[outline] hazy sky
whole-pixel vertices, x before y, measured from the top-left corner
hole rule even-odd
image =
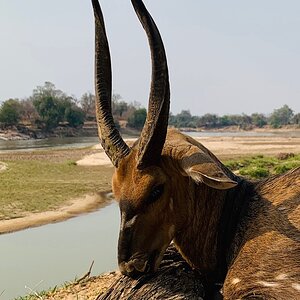
[[[300,112],[300,0],[294,0],[219,0],[213,1],[205,0],[146,0],[146,4],[157,24],[163,37],[168,57],[171,87],[171,112],[176,113],[188,108],[192,114],[201,115],[208,112],[217,114],[262,112],[267,114],[287,103],[296,112]],[[93,69],[94,29],[92,8],[89,0],[0,0],[0,100],[29,97],[36,86],[41,85],[46,81],[51,81],[58,88],[79,98],[84,92],[93,91]],[[145,35],[134,13],[130,0],[101,0],[111,51],[113,67],[113,91],[118,93],[127,101],[137,101],[147,107],[150,78],[150,57],[148,45]]]

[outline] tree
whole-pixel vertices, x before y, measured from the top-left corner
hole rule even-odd
[[[112,114],[117,118],[121,118],[123,117],[123,113],[127,111],[128,110],[128,106],[127,102],[123,101],[123,100],[121,101],[122,98],[120,94],[118,94],[114,93],[112,96]]]
[[[65,113],[65,117],[66,121],[70,124],[68,125],[72,127],[77,127],[83,125],[84,123],[85,115],[84,111],[80,108],[74,105],[71,106],[66,108]]]
[[[44,125],[44,126],[47,131],[52,129],[58,126],[59,122],[63,120],[64,116],[64,112],[62,115],[57,99],[54,98],[50,96],[42,98],[33,100],[33,103],[36,109],[39,114],[41,121]]]
[[[44,127],[47,131],[51,130],[57,127],[60,122],[67,121],[66,117],[68,116],[69,119],[74,126],[78,126],[74,124],[82,123],[81,121],[75,122],[74,117],[80,115],[80,113],[71,112],[76,105],[77,108],[75,99],[67,95],[63,92],[55,88],[55,85],[49,82],[45,82],[44,86],[38,86],[33,92],[33,94],[30,99],[32,100],[33,104],[37,111],[40,117],[40,120]]]
[[[172,125],[178,128],[181,127],[196,127],[197,120],[193,117],[192,116],[189,110],[182,110],[180,113],[175,116],[173,116],[171,115],[169,119],[170,119],[170,125]]]
[[[133,101],[135,102],[129,102],[131,103],[127,104],[127,110],[122,113],[122,119],[127,120],[131,118],[135,112],[135,111],[140,109],[141,108],[141,104],[139,102]]]
[[[128,126],[139,130],[143,128],[147,116],[147,112],[145,108],[141,108],[134,111],[133,115],[128,119]]]
[[[31,99],[24,99],[19,102],[20,104],[20,113],[21,121],[24,123],[34,124],[35,122],[39,117],[39,115],[35,108]]]
[[[0,123],[2,123],[6,126],[8,126],[17,125],[20,119],[20,104],[18,100],[16,99],[10,99],[3,102],[0,109]]]
[[[222,115],[224,116],[220,117],[219,122],[220,126],[230,126],[235,125],[235,124],[232,119],[231,116],[227,115]]]
[[[80,104],[87,120],[94,121],[96,120],[95,103],[95,95],[94,95],[91,93],[86,93],[84,94],[83,94],[80,100]]]
[[[115,103],[114,108],[113,115],[117,115],[116,116],[121,118],[124,112],[128,110],[128,105],[125,101],[121,101],[117,103]]]
[[[293,110],[288,107],[288,105],[284,105],[283,107],[274,110],[269,119],[269,123],[270,123],[272,127],[277,128],[281,127],[282,125],[286,125],[290,124],[291,121],[293,116]]]
[[[260,128],[267,124],[267,117],[266,119],[265,115],[257,113],[253,113],[251,116],[252,120],[252,124],[255,126],[259,127]]]
[[[206,114],[200,117],[197,125],[199,126],[197,127],[201,127],[203,126],[209,128],[214,128],[218,125],[219,119],[217,115],[213,114]]]
[[[36,89],[33,90],[33,94],[32,97],[36,99],[37,98],[51,97],[54,98],[61,98],[66,97],[66,94],[60,90],[56,89],[55,85],[53,83],[46,81],[43,86],[37,86]]]
[[[120,99],[121,100],[122,98],[120,94],[113,93],[112,98],[112,113],[114,116],[116,107],[118,104]]]
[[[292,121],[293,124],[297,124],[300,125],[300,113],[298,113],[294,115]]]

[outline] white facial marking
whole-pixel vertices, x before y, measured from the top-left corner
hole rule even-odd
[[[236,284],[240,282],[241,280],[238,278],[234,278],[231,283],[235,285]]]
[[[279,286],[279,284],[274,282],[259,281],[258,282],[258,283],[265,287],[275,287]]]
[[[121,212],[121,221],[120,228],[120,232],[122,232],[124,227],[125,227],[125,216],[126,216],[125,212]]]
[[[278,277],[277,275],[275,279],[278,280],[284,280],[288,279],[288,275],[283,273],[284,274],[279,274]]]
[[[292,286],[295,290],[300,291],[300,284],[298,283],[293,283]]]
[[[125,228],[129,228],[133,226],[135,224],[137,217],[137,215],[134,216],[134,217],[125,223]]]

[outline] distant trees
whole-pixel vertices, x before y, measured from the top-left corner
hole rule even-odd
[[[38,126],[46,131],[50,131],[58,126],[60,123],[65,122],[72,127],[77,127],[83,124],[85,119],[85,114],[82,108],[77,105],[77,100],[56,88],[54,84],[50,82],[45,82],[44,86],[39,86],[35,89],[30,97],[21,101],[17,99],[10,99],[2,103],[0,110],[0,123],[4,126],[11,126],[16,125],[20,122],[27,125]]]
[[[37,119],[39,119],[39,115],[31,99],[26,99],[19,101],[20,105],[20,112],[21,122],[24,124],[29,124],[27,125],[34,124]]]
[[[293,110],[288,107],[288,105],[284,105],[283,107],[274,110],[269,119],[269,123],[270,123],[272,127],[277,128],[281,127],[283,125],[287,125],[291,123],[293,115]]]
[[[292,124],[295,124],[300,125],[300,113],[298,113],[294,115],[292,120]]]
[[[69,126],[74,127],[78,127],[84,124],[85,119],[85,115],[82,109],[74,104],[74,103],[69,104],[71,105],[66,106],[64,113],[64,117],[66,122],[68,122]]]
[[[33,91],[31,96],[26,99],[21,100],[17,99],[9,99],[3,102],[0,107],[0,125],[3,127],[16,125],[21,122],[22,124],[40,128],[46,131],[51,131],[57,127],[63,125],[74,127],[82,126],[87,121],[96,122],[95,101],[95,96],[91,93],[84,93],[79,100],[71,96],[56,88],[54,84],[50,82],[46,82],[41,86],[37,86]],[[275,128],[290,124],[300,125],[300,113],[294,114],[293,110],[286,104],[282,107],[274,110],[270,116],[266,116],[260,113],[254,113],[250,115],[242,114],[226,115],[220,116],[210,113],[200,116],[193,116],[189,110],[183,110],[175,116],[170,112],[169,121],[169,125],[179,128],[197,128],[201,127],[209,129],[218,128],[229,126],[238,126],[242,129],[249,129],[253,127],[261,127],[269,125]],[[117,126],[123,128],[127,126],[138,130],[142,129],[148,112],[137,102],[125,102],[119,94],[112,94],[112,112],[114,120]]]
[[[145,108],[141,108],[136,110],[135,110],[132,115],[128,118],[128,126],[139,130],[143,128],[146,119],[147,113],[147,112]]]
[[[169,124],[175,127],[182,128],[187,127],[192,128],[199,127],[203,127],[208,129],[213,128],[217,128],[229,126],[238,126],[242,129],[245,129],[255,127],[262,127],[269,124],[274,128],[278,128],[285,125],[292,124],[300,125],[300,114],[293,115],[293,110],[286,105],[282,107],[274,110],[272,114],[268,117],[263,114],[259,113],[254,113],[250,116],[245,114],[239,115],[227,115],[219,116],[215,114],[206,114],[200,117],[196,116],[192,116],[189,111],[185,110],[176,115],[170,114],[169,120]]]
[[[46,130],[50,130],[57,127],[60,122],[68,122],[70,126],[75,127],[84,124],[84,113],[82,109],[78,107],[75,100],[60,90],[56,89],[55,85],[49,82],[45,82],[44,86],[39,86],[33,90],[33,94],[30,98],[35,108],[38,113],[40,118],[38,121],[44,126]]]
[[[21,100],[17,99],[11,99],[4,101],[0,107],[0,125],[3,127],[16,125],[20,122],[26,126],[37,127],[47,132],[51,131],[62,125],[67,125],[73,127],[78,127],[84,124],[85,121],[96,122],[95,95],[89,92],[82,95],[79,101],[73,96],[68,95],[62,91],[56,88],[54,84],[50,82],[45,82],[44,85],[38,86],[34,89],[31,96],[26,99]],[[128,126],[135,129],[141,129],[145,121],[147,113],[145,108],[141,108],[141,106],[138,102],[128,103],[118,94],[112,94],[112,112],[116,125],[124,127]]]
[[[206,114],[199,118],[199,119],[197,123],[197,127],[200,127],[213,128],[218,126],[219,119],[217,115],[213,114]]]
[[[265,115],[257,113],[255,113],[251,115],[252,123],[253,125],[258,127],[260,128],[266,125],[267,125],[267,119]]]
[[[96,120],[95,103],[95,94],[94,96],[91,92],[83,94],[80,100],[80,104],[83,111],[85,115],[85,119],[88,121],[94,121]]]
[[[18,124],[19,121],[21,117],[20,110],[20,104],[18,100],[16,99],[9,99],[2,103],[0,110],[0,123],[1,123],[5,126],[10,126]]]

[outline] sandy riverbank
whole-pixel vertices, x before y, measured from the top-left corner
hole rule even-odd
[[[269,155],[276,155],[280,153],[300,153],[300,137],[293,137],[273,136],[267,137],[237,136],[225,137],[200,137],[194,138],[215,154],[219,158],[222,160],[226,159],[258,154]],[[94,153],[84,157],[76,163],[80,165],[90,166],[99,165],[112,165],[109,159],[103,151],[100,145],[95,146],[100,150],[99,153]],[[131,145],[135,140],[130,140]]]
[[[8,233],[26,229],[29,228],[41,226],[46,224],[60,222],[77,216],[86,213],[91,212],[104,207],[112,201],[106,197],[104,193],[100,194],[87,195],[83,197],[80,197],[68,202],[66,205],[61,207],[54,211],[50,211],[38,213],[31,213],[24,217],[15,219],[5,220],[0,221],[0,234]]]

